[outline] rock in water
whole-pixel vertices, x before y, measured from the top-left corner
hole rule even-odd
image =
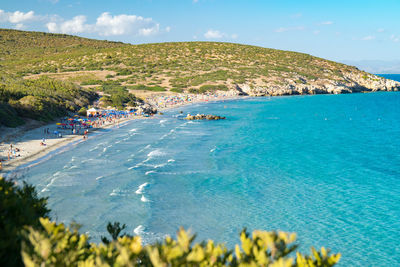
[[[188,114],[185,118],[187,120],[222,120],[227,118],[225,117],[215,115],[207,114],[209,115],[202,114],[192,115]]]

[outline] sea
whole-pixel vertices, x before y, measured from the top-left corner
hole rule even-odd
[[[400,91],[356,94],[250,98],[235,100],[195,104],[171,110],[150,119],[133,121],[89,135],[88,140],[74,143],[17,172],[20,179],[36,186],[40,196],[47,197],[52,219],[69,224],[74,221],[82,225],[81,232],[88,234],[93,242],[98,242],[101,236],[106,234],[106,223],[118,221],[127,225],[126,233],[140,235],[146,243],[156,242],[168,235],[174,236],[180,225],[198,235],[196,241],[210,239],[224,243],[231,249],[239,240],[239,232],[244,229],[278,230],[297,233],[300,252],[310,253],[310,247],[328,247],[333,252],[343,254],[339,266],[400,266]],[[226,116],[227,120],[211,121],[187,121],[182,118],[187,114],[203,113]]]

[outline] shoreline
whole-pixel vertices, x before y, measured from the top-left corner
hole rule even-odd
[[[70,135],[66,135],[61,138],[57,138],[47,139],[48,144],[44,147],[38,147],[37,143],[41,140],[23,140],[24,136],[30,134],[35,131],[41,130],[44,128],[54,127],[56,123],[52,123],[27,131],[20,137],[22,140],[18,141],[12,139],[10,143],[16,144],[15,147],[21,147],[21,150],[30,146],[37,146],[32,149],[24,156],[14,158],[9,161],[11,162],[3,161],[3,167],[1,171],[0,170],[0,175],[7,176],[11,174],[16,170],[31,166],[30,162],[31,163],[38,161],[43,158],[58,150],[68,146],[76,142],[77,143],[84,141],[82,134]],[[98,128],[93,128],[89,130],[89,137],[99,131],[115,127],[119,124],[131,121],[143,119],[148,119],[142,116],[138,116],[133,118],[124,118],[118,121],[118,123],[111,123]],[[4,147],[4,143],[0,146]],[[6,144],[7,147],[10,144]]]
[[[70,145],[78,141],[83,141],[83,135],[79,134],[75,135],[65,135],[61,138],[54,137],[47,139],[45,147],[39,146],[38,144],[42,138],[44,129],[48,128],[52,128],[52,132],[56,126],[55,121],[29,130],[21,130],[20,133],[16,130],[15,138],[8,137],[7,143],[3,141],[0,145],[0,154],[2,157],[6,157],[6,152],[11,143],[14,147],[20,148],[22,156],[12,158],[8,161],[2,161],[2,170],[0,170],[0,176],[6,177],[18,170],[30,167],[35,161],[39,161],[54,152]],[[177,104],[166,107],[160,107],[157,111],[162,112],[168,111],[195,104],[204,103],[209,103],[241,99],[245,99],[246,96],[231,96],[208,100],[199,100]],[[96,128],[91,128],[89,131],[89,139],[92,134],[105,129],[113,128],[122,123],[143,119],[150,119],[155,117],[133,116],[135,117],[122,118],[116,123],[112,123]]]

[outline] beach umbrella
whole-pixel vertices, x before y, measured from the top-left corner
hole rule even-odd
[[[62,125],[62,123],[56,123],[56,125]]]

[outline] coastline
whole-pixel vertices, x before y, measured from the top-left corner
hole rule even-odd
[[[43,132],[46,128],[50,128],[50,131],[57,129],[57,123],[53,122],[42,126],[27,130],[21,130],[23,134],[18,134],[17,130],[14,138],[9,138],[6,143],[2,142],[0,145],[0,155],[3,158],[7,158],[7,152],[10,145],[11,144],[21,150],[21,156],[13,158],[8,161],[2,161],[2,170],[0,170],[0,176],[8,176],[20,168],[27,167],[32,163],[46,157],[52,153],[68,146],[83,139],[83,134],[71,135],[65,135],[61,138],[54,137],[46,139],[46,146],[39,146],[40,141],[42,140]],[[180,103],[166,107],[160,107],[157,111],[162,112],[180,108],[186,106],[201,103],[209,103],[247,98],[244,96],[228,96],[226,97],[218,97],[214,99],[197,99],[194,101]],[[112,123],[96,128],[90,128],[88,136],[98,131],[115,127],[121,123],[142,119],[150,119],[154,117],[134,116],[135,117],[122,118],[118,120],[117,124]]]

